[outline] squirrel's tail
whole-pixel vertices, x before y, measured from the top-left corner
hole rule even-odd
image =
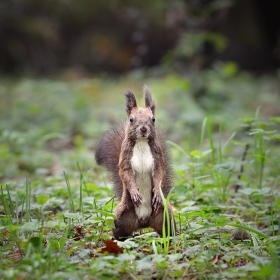
[[[105,166],[107,170],[111,173],[112,178],[115,188],[116,197],[120,198],[122,194],[122,184],[121,180],[119,176],[119,168],[118,166],[120,153],[121,151],[121,146],[125,136],[125,123],[121,122],[116,124],[111,127],[105,132],[103,134],[96,147],[95,158],[98,165]]]

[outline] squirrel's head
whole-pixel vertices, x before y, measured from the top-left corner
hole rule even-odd
[[[154,118],[155,110],[155,103],[152,99],[151,93],[148,87],[144,85],[143,89],[145,101],[145,107],[137,107],[136,99],[133,93],[129,90],[125,93],[126,101],[126,110],[128,117],[128,121],[126,127],[129,139],[134,140],[147,139],[151,139],[155,137],[155,116]]]

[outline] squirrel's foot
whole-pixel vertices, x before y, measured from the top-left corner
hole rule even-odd
[[[139,206],[141,204],[142,198],[140,194],[138,189],[137,188],[133,188],[132,190],[131,188],[130,195],[133,203],[136,207]]]
[[[154,190],[154,194],[152,202],[153,206],[155,212],[157,212],[162,205],[163,205],[161,197],[159,192]]]

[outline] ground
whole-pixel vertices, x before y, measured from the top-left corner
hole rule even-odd
[[[0,203],[0,274],[3,279],[278,279],[280,246],[279,229],[280,215],[279,162],[280,149],[279,144],[279,84],[276,77],[265,76],[256,78],[246,73],[228,73],[226,64],[217,69],[205,71],[198,77],[184,77],[173,74],[160,77],[146,78],[145,74],[136,72],[121,78],[90,78],[76,81],[44,79],[2,79],[0,90],[1,99],[0,110],[0,180],[1,184]],[[167,236],[160,237],[149,230],[138,232],[125,242],[111,243],[114,216],[113,212],[116,202],[113,197],[109,175],[94,162],[95,145],[102,132],[112,123],[126,118],[123,92],[127,87],[134,91],[140,104],[144,103],[141,91],[144,83],[150,87],[157,105],[156,120],[166,132],[171,153],[175,186],[169,198],[172,202],[179,233],[171,239]]]

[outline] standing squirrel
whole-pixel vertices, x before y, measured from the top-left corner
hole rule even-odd
[[[152,99],[151,93],[148,87],[144,85],[145,108],[138,108],[134,94],[128,90],[125,94],[128,119],[126,123],[120,123],[113,126],[102,135],[97,147],[95,156],[97,164],[105,166],[111,174],[116,197],[119,201],[115,211],[116,218],[113,233],[115,239],[121,240],[131,236],[133,232],[141,228],[152,227],[158,234],[162,235],[164,206],[160,193],[160,187],[165,198],[173,186],[172,183],[172,174],[168,152],[165,139],[161,132],[155,124],[155,103]],[[172,206],[168,205],[170,231],[171,235],[176,234],[172,231],[176,229],[175,220],[172,213]],[[165,219],[166,233],[167,231],[167,219]]]

